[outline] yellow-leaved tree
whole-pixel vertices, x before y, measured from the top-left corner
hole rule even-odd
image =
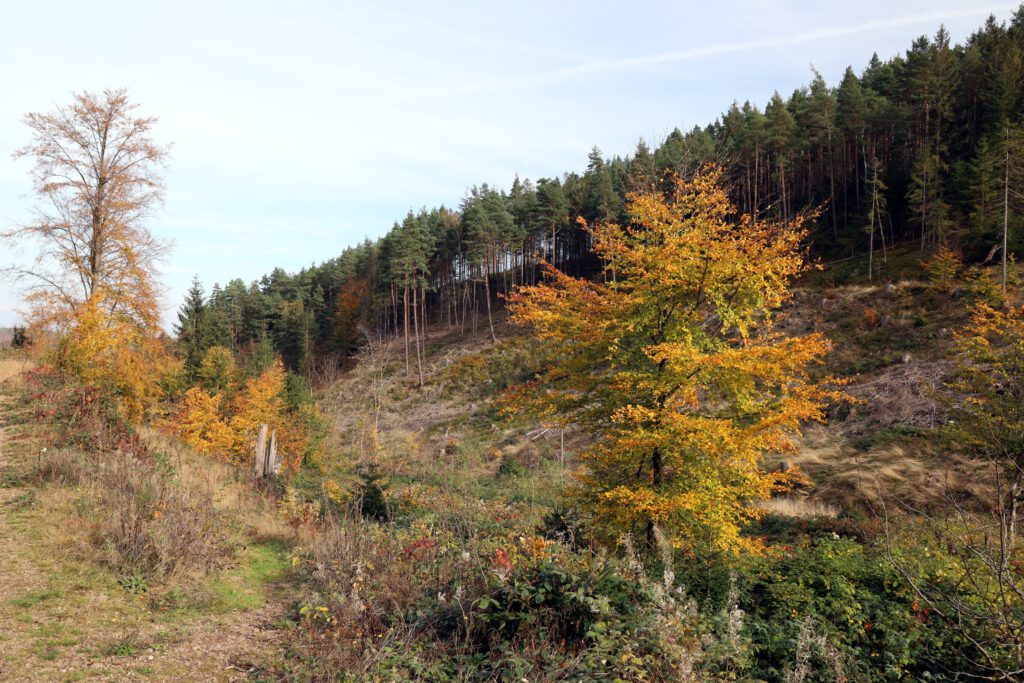
[[[172,425],[175,432],[187,443],[198,451],[205,454],[228,453],[233,449],[236,440],[222,412],[223,400],[221,394],[212,394],[200,387],[192,387],[185,392]]]
[[[84,383],[106,389],[117,397],[124,417],[131,423],[141,422],[147,407],[159,400],[161,375],[173,372],[171,368],[172,361],[160,341],[133,317],[111,310],[105,289],[99,288],[74,311],[69,322],[67,334],[58,343],[54,356],[58,366],[76,376]]]
[[[806,268],[801,245],[806,233],[800,219],[785,226],[736,216],[715,168],[687,181],[679,181],[671,198],[658,193],[629,195],[630,225],[584,225],[605,268],[601,280],[574,278],[549,265],[544,283],[522,288],[508,298],[513,321],[531,328],[548,345],[552,363],[532,382],[513,388],[504,398],[507,412],[526,412],[550,421],[576,424],[598,438],[581,456],[587,470],[580,476],[579,501],[593,513],[612,537],[625,532],[652,534],[657,526],[679,547],[725,552],[758,551],[759,542],[742,534],[743,526],[762,515],[760,503],[787,485],[788,474],[763,470],[763,455],[790,451],[802,421],[823,419],[823,404],[832,393],[807,375],[829,350],[829,342],[818,334],[789,338],[775,329],[774,312],[790,298],[790,281]]]
[[[211,393],[202,387],[194,387],[186,391],[170,426],[187,443],[201,453],[218,456],[243,464],[249,464],[259,424],[267,424],[270,429],[276,431],[279,451],[286,471],[296,471],[311,447],[309,428],[312,407],[292,413],[282,398],[286,387],[284,366],[278,359],[259,375],[247,379],[235,388],[229,401],[220,393]]]
[[[235,436],[235,443],[232,450],[236,455],[243,457],[247,454],[260,423],[266,423],[270,429],[279,431],[278,438],[283,439],[286,423],[284,416],[285,406],[281,396],[285,388],[285,373],[281,360],[277,360],[258,376],[246,380],[231,402],[229,408],[231,430]]]

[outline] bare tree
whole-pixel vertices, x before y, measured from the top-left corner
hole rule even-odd
[[[15,153],[14,158],[31,157],[36,162],[31,174],[38,201],[31,221],[0,234],[2,241],[22,247],[28,241],[39,248],[31,265],[8,268],[8,274],[26,283],[26,298],[35,324],[62,326],[83,302],[100,293],[107,308],[147,326],[157,322],[158,297],[153,270],[168,246],[144,225],[153,210],[162,204],[163,178],[161,173],[170,148],[156,144],[150,137],[156,118],[134,116],[135,105],[130,102],[124,89],[75,93],[72,102],[49,113],[29,113],[24,120],[32,131],[32,142]]]

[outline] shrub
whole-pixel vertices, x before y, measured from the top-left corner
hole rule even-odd
[[[88,452],[119,450],[128,453],[141,453],[143,449],[131,424],[127,422],[116,397],[107,389],[82,383],[73,376],[50,367],[42,366],[27,371],[22,378],[20,401],[30,409],[34,418],[48,424],[43,434],[45,446],[52,448],[70,448]]]
[[[939,680],[954,655],[948,651],[947,632],[941,623],[923,616],[913,593],[882,553],[854,541],[832,535],[793,546],[775,546],[773,555],[751,560],[739,569],[739,603],[745,612],[745,632],[751,644],[753,659],[750,674],[757,679],[780,682],[800,669],[817,671],[816,675],[803,680],[842,680],[831,673],[839,662],[847,680],[868,681],[909,680]],[[694,578],[694,584],[703,583],[706,596],[713,601],[716,592],[721,600],[727,569],[719,568],[710,572],[719,578],[710,582]]]
[[[388,521],[391,517],[391,511],[385,493],[387,485],[383,475],[376,464],[369,463],[358,466],[356,473],[360,480],[355,497],[356,504],[359,512],[362,517],[379,521]]]
[[[190,572],[205,572],[219,567],[227,556],[227,546],[222,521],[215,512],[209,495],[175,485],[165,471],[123,454],[114,454],[97,472],[92,493],[93,512],[89,521],[89,539],[99,552],[101,561],[122,576],[167,579]]]
[[[962,259],[960,254],[943,243],[931,258],[922,264],[925,271],[931,283],[943,291],[950,291],[962,267]]]
[[[103,388],[116,398],[120,410],[125,419],[133,424],[138,424],[146,413],[161,396],[159,381],[171,361],[159,340],[149,327],[122,313],[113,313],[106,293],[100,289],[75,310],[69,333],[60,340],[53,356],[58,367],[75,376],[85,384]]]
[[[12,334],[10,344],[11,347],[16,349],[27,348],[30,344],[25,327],[21,326],[14,326],[12,329]]]
[[[292,411],[285,400],[290,395],[283,366],[279,360],[258,375],[246,379],[241,387],[231,387],[233,394],[229,401],[200,387],[193,387],[186,391],[174,417],[168,423],[170,429],[201,453],[220,456],[241,464],[248,464],[252,456],[252,448],[259,424],[263,423],[276,432],[279,451],[283,459],[283,469],[294,475],[304,461],[315,459],[326,436],[326,423],[315,404],[305,401]],[[218,347],[213,347],[204,360],[204,368],[211,355]]]
[[[675,587],[670,570],[660,583],[648,580],[639,564],[574,551],[537,537],[471,535],[461,539],[443,528],[418,524],[408,530],[356,520],[329,518],[320,532],[292,558],[308,589],[299,613],[300,626],[291,661],[299,668],[280,675],[284,678],[324,680],[542,681],[574,680],[704,680],[732,678],[739,657],[741,616],[736,610],[725,610],[702,623],[694,602]]]
[[[509,455],[503,455],[497,471],[498,476],[504,478],[511,478],[523,476],[527,471],[525,467],[514,457]]]
[[[44,448],[34,468],[33,478],[41,482],[48,482],[63,485],[77,485],[82,481],[84,472],[83,470],[82,455],[77,451],[65,448],[53,449]]]

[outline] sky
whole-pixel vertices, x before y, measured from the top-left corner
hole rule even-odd
[[[175,244],[162,267],[165,321],[169,324],[193,276],[210,285],[237,277],[249,282],[279,266],[291,271],[334,257],[347,246],[382,235],[411,208],[458,204],[469,186],[485,182],[506,189],[516,174],[534,179],[585,169],[588,151],[596,144],[606,156],[630,154],[641,138],[655,144],[674,129],[709,124],[735,100],[764,104],[776,89],[785,96],[810,80],[812,66],[834,85],[849,64],[859,73],[875,51],[884,59],[905,51],[913,39],[945,25],[954,41],[962,41],[991,14],[1007,21],[1016,4],[969,0],[753,1],[676,2],[404,2],[157,0],[0,1],[0,231],[26,221],[34,204],[27,160],[10,156],[30,139],[22,116],[69,102],[73,91],[126,87],[141,113],[158,117],[155,140],[172,144],[164,206],[152,216],[151,230]],[[0,326],[18,322],[21,298],[17,284],[0,280]],[[30,249],[0,245],[0,267],[30,261]]]

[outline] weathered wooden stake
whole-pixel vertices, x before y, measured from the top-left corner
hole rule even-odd
[[[268,426],[261,423],[258,428],[254,449],[254,460],[255,476],[259,478],[276,475],[280,468],[280,461],[277,451],[276,430],[270,430],[268,439]]]
[[[266,471],[267,429],[267,424],[259,424],[256,440],[254,447],[254,455],[255,475],[258,479],[266,475]]]
[[[264,472],[265,476],[276,475],[279,469],[280,463],[277,453],[276,430],[271,430],[269,443],[267,444],[265,466]]]

